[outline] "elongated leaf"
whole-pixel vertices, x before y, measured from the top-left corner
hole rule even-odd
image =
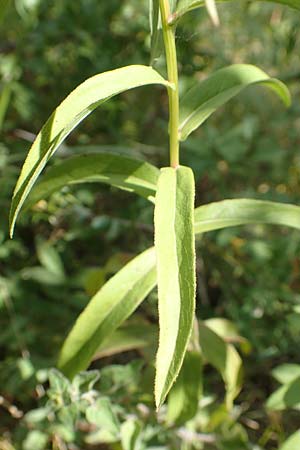
[[[178,3],[176,10],[176,13],[174,17],[174,21],[177,21],[181,17],[188,12],[203,6],[205,5],[205,0],[179,0]],[[300,10],[300,1],[298,0],[261,0],[264,1],[274,3],[278,3],[284,5]],[[233,0],[216,0],[216,3],[222,3],[227,2]],[[253,1],[257,1],[255,0],[250,0]]]
[[[202,383],[203,379],[202,368],[202,358],[199,352],[193,351],[187,351],[184,360],[183,364],[178,377],[168,396],[168,421],[172,423],[182,424],[193,418],[197,412],[200,398],[202,394]]]
[[[159,0],[150,0],[149,3],[150,25],[151,35],[151,52],[150,61],[151,65],[154,65],[156,60],[160,57],[163,52],[163,39],[161,22],[160,17],[159,4]]]
[[[239,393],[241,388],[242,370],[242,362],[240,357],[234,346],[230,344],[226,344],[226,342],[203,322],[199,322],[199,339],[201,350],[205,359],[220,372],[225,384],[226,390],[226,402],[228,409],[232,409],[233,401]]]
[[[130,350],[137,349],[142,349],[146,347],[151,346],[155,344],[157,340],[158,331],[156,326],[149,324],[143,323],[139,325],[131,323],[117,330],[107,339],[105,339],[98,349],[94,357],[96,359]]]
[[[112,185],[125,190],[130,191],[149,199],[150,201],[154,201],[156,186],[159,175],[159,170],[154,166],[146,162],[117,155],[106,153],[95,154],[75,156],[63,161],[49,169],[43,178],[32,190],[25,205],[30,207],[41,199],[47,198],[49,195],[67,185],[89,182],[100,182]]]
[[[49,159],[55,152],[59,146],[77,125],[95,109],[101,104],[116,95],[129,89],[145,85],[156,84],[168,85],[168,82],[161,77],[154,69],[144,66],[135,65],[122,68],[100,74],[88,79],[74,90],[57,108],[46,123],[37,137],[30,150],[23,167],[15,189],[11,208],[10,221],[11,236],[12,235],[16,219],[19,212],[34,183]]]
[[[92,299],[88,305],[79,317],[64,344],[59,359],[58,366],[67,376],[72,377],[78,372],[87,368],[94,355],[104,340],[109,338],[119,325],[128,318],[154,287],[156,283],[155,252],[152,247],[135,258],[130,262],[106,283]]]
[[[285,226],[300,229],[300,207],[295,205],[266,201],[247,199],[234,199],[232,200],[225,200],[220,202],[216,202],[201,206],[195,209],[195,233],[197,234],[233,226],[252,224],[272,224]]]
[[[299,450],[300,446],[300,430],[298,430],[298,431],[291,435],[279,448],[279,450]]]
[[[205,80],[197,83],[184,95],[181,101],[181,112],[179,132],[181,140],[185,140],[189,135],[193,131],[197,128],[212,114],[220,107],[250,85],[264,85],[274,91],[283,101],[288,107],[290,104],[290,95],[286,86],[280,81],[270,77],[264,72],[256,66],[245,64],[235,64],[218,70]]]
[[[158,184],[156,199],[155,216],[155,243],[157,259],[158,292],[159,310],[159,320],[160,330],[156,366],[155,395],[157,408],[163,403],[177,376],[181,367],[193,324],[195,304],[195,258],[193,216],[194,194],[194,179],[191,169],[181,166],[176,169],[172,168],[162,168]]]

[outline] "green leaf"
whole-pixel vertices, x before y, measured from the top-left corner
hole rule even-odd
[[[279,448],[279,450],[299,450],[300,446],[300,430],[298,430],[298,431],[291,435]]]
[[[178,377],[168,396],[168,421],[171,423],[182,424],[192,419],[196,415],[200,398],[202,394],[202,358],[198,351],[187,351],[184,360],[183,364]]]
[[[110,400],[104,397],[99,399],[92,405],[87,408],[86,413],[86,417],[88,422],[95,425],[116,436],[118,436],[120,431],[120,424],[117,416],[112,407]]]
[[[77,125],[95,109],[100,105],[112,97],[129,89],[145,85],[158,84],[169,86],[169,83],[165,80],[153,69],[147,66],[133,65],[100,74],[90,78],[80,85],[61,103],[48,120],[34,142],[29,152],[16,185],[13,197],[10,216],[10,231],[12,236],[16,219],[21,208],[25,200],[39,175],[48,161],[60,145]]]
[[[87,368],[94,355],[104,340],[109,338],[120,324],[122,324],[133,312],[154,287],[156,283],[155,256],[154,248],[150,248],[132,260],[106,283],[92,299],[88,305],[79,317],[64,344],[59,359],[58,366],[67,376],[72,378],[76,373]]]
[[[159,345],[156,364],[155,396],[157,408],[163,403],[177,376],[181,367],[193,324],[195,304],[195,259],[193,214],[194,202],[194,177],[190,168],[180,166],[176,169],[170,167],[162,169],[158,183],[155,212],[155,244],[157,259],[158,296],[159,310]]]
[[[151,35],[151,50],[150,59],[151,65],[154,65],[155,61],[160,57],[163,52],[163,39],[161,22],[160,15],[159,4],[159,0],[150,0],[149,3],[150,25]]]
[[[279,382],[283,384],[291,383],[291,382],[300,377],[300,365],[296,364],[283,364],[279,366],[278,366],[272,370],[272,376]]]
[[[175,15],[173,20],[174,22],[180,19],[184,14],[200,7],[206,6],[205,5],[205,0],[179,0],[177,6]],[[277,3],[288,6],[292,7],[292,8],[300,10],[300,1],[298,0],[261,0],[273,3]],[[222,3],[227,2],[233,0],[215,0],[217,4],[218,3]]]
[[[220,202],[216,202],[201,206],[195,209],[195,233],[197,234],[233,226],[252,224],[272,224],[285,226],[300,229],[300,207],[295,205],[278,203],[274,202],[248,199],[235,199],[231,200],[225,200]]]
[[[181,101],[181,110],[179,132],[182,142],[211,115],[220,107],[249,86],[258,84],[268,87],[276,93],[288,107],[291,101],[288,88],[280,81],[274,78],[270,78],[267,74],[257,67],[249,64],[235,64],[216,71],[206,79],[197,83],[184,95]]]
[[[266,403],[267,408],[273,410],[282,410],[287,408],[291,408],[300,409],[300,377],[295,379],[290,383],[284,385],[275,391],[268,399]]]
[[[233,402],[241,390],[242,382],[242,362],[240,357],[234,346],[230,344],[226,344],[224,340],[204,323],[200,321],[199,324],[199,340],[202,353],[207,362],[216,368],[221,375],[224,381],[226,389],[226,404],[228,409],[232,409]]]
[[[62,161],[49,169],[43,178],[32,190],[25,204],[26,208],[30,207],[42,199],[46,198],[54,192],[65,186],[78,183],[99,182],[111,185],[128,191],[133,192],[146,198],[153,202],[154,200],[159,171],[156,167],[146,162],[113,154],[105,153],[101,154],[95,154],[75,156]]]
[[[121,438],[122,450],[139,450],[143,448],[143,446],[140,441],[140,439],[142,431],[142,427],[141,423],[136,420],[132,419],[128,420],[122,424],[121,429]]]
[[[94,359],[96,359],[108,356],[126,351],[137,349],[141,349],[155,344],[157,337],[157,326],[145,323],[140,325],[131,323],[117,330],[107,339],[105,339],[98,349],[95,355]]]

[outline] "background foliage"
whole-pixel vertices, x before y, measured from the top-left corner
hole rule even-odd
[[[128,330],[134,330],[130,351],[116,355],[111,352],[93,363],[93,368],[101,370],[100,374],[84,374],[70,385],[58,372],[48,370],[55,365],[58,350],[69,328],[92,294],[130,258],[150,245],[153,239],[152,219],[153,209],[145,200],[99,185],[67,188],[36,205],[22,217],[13,242],[8,237],[8,211],[13,187],[30,142],[52,110],[75,86],[91,75],[127,64],[147,64],[149,60],[148,2],[135,0],[102,2],[96,0],[64,1],[16,0],[8,10],[0,29],[0,72],[1,76],[0,125],[1,216],[0,221],[0,352],[1,356],[0,371],[0,449],[82,448],[167,449],[276,449],[299,425],[298,402],[291,404],[285,391],[283,398],[267,399],[280,383],[299,397],[299,373],[288,379],[272,375],[271,370],[283,363],[299,362],[298,356],[300,324],[299,289],[300,283],[299,232],[262,225],[208,233],[198,242],[197,257],[198,296],[197,311],[199,318],[224,317],[231,320],[243,338],[241,346],[245,369],[243,388],[230,415],[223,407],[223,381],[210,366],[206,366],[201,406],[193,420],[184,415],[170,419],[164,409],[156,416],[152,392],[153,369],[149,363],[155,350],[156,294],[151,294],[122,333],[128,340]],[[286,111],[276,98],[261,88],[251,88],[227,105],[183,145],[182,163],[193,166],[196,182],[196,205],[226,198],[251,197],[299,204],[300,65],[298,51],[300,44],[299,14],[280,6],[244,2],[219,6],[221,28],[213,28],[205,9],[188,14],[177,32],[182,91],[190,85],[189,75],[201,80],[213,70],[234,63],[252,63],[289,84],[294,99],[292,107]],[[166,165],[167,99],[165,92],[144,88],[142,96],[138,90],[121,95],[98,110],[77,129],[60,150],[58,158],[84,150],[95,152],[103,150],[138,156],[161,166]],[[157,68],[163,69],[163,59],[158,59]]]

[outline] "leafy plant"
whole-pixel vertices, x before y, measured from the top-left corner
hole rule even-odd
[[[159,342],[156,360],[155,399],[157,407],[161,406],[170,392],[170,404],[191,395],[186,386],[185,375],[198,360],[200,371],[204,360],[208,362],[221,373],[227,389],[226,403],[229,410],[240,389],[241,364],[238,352],[213,330],[195,319],[195,237],[209,231],[242,224],[267,223],[283,225],[299,229],[300,206],[245,199],[227,200],[194,208],[195,183],[192,168],[180,165],[180,144],[219,108],[248,86],[260,84],[274,91],[288,107],[290,103],[290,93],[281,81],[270,77],[259,68],[245,64],[236,64],[219,70],[203,81],[199,82],[179,98],[179,90],[175,32],[179,19],[191,10],[203,6],[203,2],[186,1],[150,0],[152,56],[153,66],[163,41],[168,77],[164,77],[153,67],[132,65],[100,74],[88,79],[74,90],[54,111],[35,140],[24,164],[13,195],[10,218],[10,229],[12,237],[17,218],[23,205],[29,207],[67,184],[86,182],[101,182],[139,194],[155,204],[154,220],[155,232],[154,248],[148,249],[128,263],[99,290],[79,317],[64,344],[57,365],[71,379],[80,371],[87,368],[96,353],[126,319],[131,315],[157,284],[158,288]],[[99,106],[114,96],[133,88],[157,84],[167,89],[169,105],[170,166],[159,170],[151,164],[117,155],[82,155],[68,159],[50,169],[43,180],[35,184],[45,165],[76,126]],[[190,417],[194,412],[186,411],[185,398],[181,407],[183,417]],[[200,393],[199,380],[193,379],[193,393]],[[299,1],[280,2],[300,9]],[[180,420],[175,413],[170,412],[171,420]]]

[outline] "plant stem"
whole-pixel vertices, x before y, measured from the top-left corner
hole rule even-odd
[[[175,27],[170,25],[168,21],[171,15],[169,0],[160,0],[160,8],[163,32],[168,76],[168,80],[173,84],[173,88],[168,88],[169,104],[169,125],[170,147],[170,165],[175,168],[179,165],[179,139],[178,135],[179,121],[179,106],[178,83],[178,74],[177,59],[175,37]]]

